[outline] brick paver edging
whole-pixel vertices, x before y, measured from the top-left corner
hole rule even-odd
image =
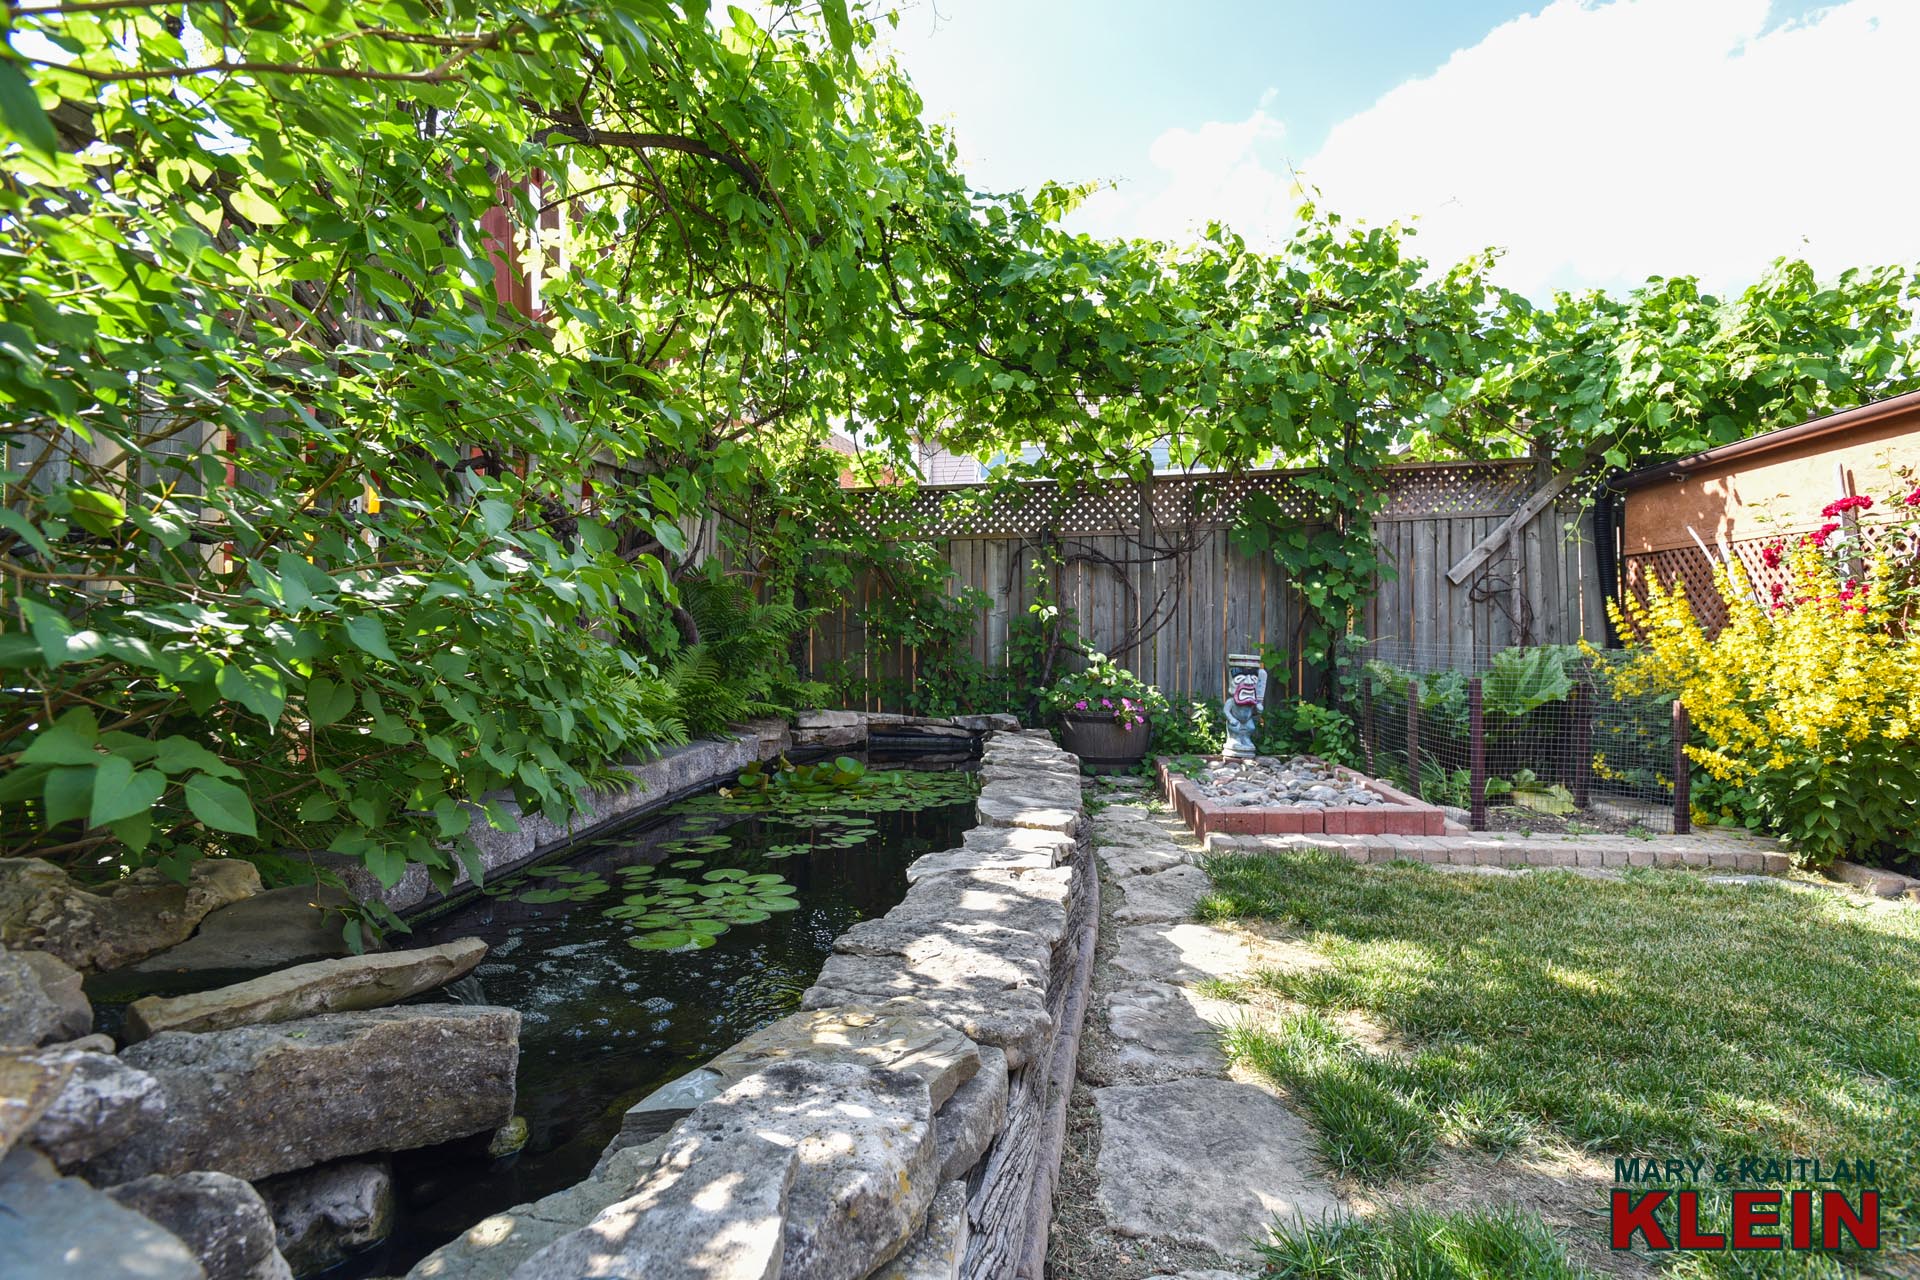
[[[1656,836],[1649,838],[1600,835],[1527,837],[1489,834],[1432,836],[1258,835],[1209,833],[1203,837],[1208,852],[1294,852],[1319,849],[1341,852],[1356,862],[1388,862],[1401,859],[1436,864],[1512,867],[1621,868],[1641,866],[1686,866],[1713,870],[1782,875],[1791,869],[1791,856],[1769,840],[1719,833]]]

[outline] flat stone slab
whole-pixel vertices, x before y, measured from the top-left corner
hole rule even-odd
[[[1184,851],[1156,842],[1139,845],[1102,845],[1099,850],[1101,865],[1116,879],[1153,874],[1186,864]]]
[[[1071,805],[1047,797],[1009,790],[1001,791],[1003,785],[1010,788],[1013,784],[989,784],[976,801],[976,811],[981,823],[990,826],[1031,828],[1070,834],[1077,833],[1083,820],[1076,802]]]
[[[642,1179],[653,1171],[666,1144],[664,1136],[648,1144],[623,1149],[604,1162],[591,1178],[531,1203],[516,1206],[482,1220],[454,1240],[431,1253],[407,1273],[406,1280],[505,1280],[535,1253],[595,1219],[604,1209],[633,1196]],[[767,1152],[773,1161],[790,1166],[790,1156],[776,1150]],[[778,1225],[772,1234],[777,1249]],[[790,1177],[790,1167],[782,1175],[783,1182]]]
[[[1108,1030],[1113,1040],[1113,1062],[1132,1079],[1157,1081],[1195,1075],[1225,1076],[1229,1061],[1220,1043],[1220,1030],[1242,1016],[1237,1005],[1205,997],[1190,989],[1157,982],[1142,981],[1111,991],[1107,997]]]
[[[132,966],[133,973],[267,969],[346,955],[348,951],[342,932],[342,910],[353,902],[348,892],[328,886],[295,885],[260,893],[208,913],[193,936]]]
[[[706,1070],[719,1074],[727,1088],[772,1065],[796,1060],[863,1065],[914,1078],[927,1087],[931,1105],[938,1109],[981,1068],[981,1057],[974,1043],[945,1023],[899,1006],[855,1007],[807,1011],[791,1015],[753,1033],[706,1064]]]
[[[920,1010],[951,1025],[975,1041],[1004,1050],[1010,1069],[1018,1069],[1040,1050],[1053,1027],[1043,985],[1026,979],[997,957],[968,954],[921,959],[890,955],[830,955],[817,980],[802,996],[802,1009],[822,1009],[911,996]]]
[[[1055,866],[1057,860],[1054,852],[1043,850],[1027,851],[1014,848],[987,849],[963,847],[931,853],[916,860],[907,867],[906,874],[909,884],[915,883],[925,877],[953,871],[997,870],[1044,870]]]
[[[1030,828],[974,826],[962,834],[962,845],[965,849],[1024,852],[1044,852],[1052,855],[1056,865],[1070,859],[1076,844],[1075,837],[1063,833]]]
[[[1092,1091],[1103,1131],[1096,1169],[1098,1204],[1118,1235],[1149,1238],[1252,1260],[1254,1241],[1263,1240],[1274,1219],[1314,1221],[1345,1212],[1341,1202],[1313,1161],[1314,1136],[1306,1123],[1273,1097],[1251,1085],[1226,1080],[1192,1079],[1163,1084],[1106,1087]]]
[[[1038,935],[1051,947],[1066,937],[1067,904],[1072,874],[1068,867],[1028,870],[976,870],[926,877],[911,886],[899,905],[887,913],[890,920],[933,920],[948,923],[982,923]]]
[[[233,985],[177,997],[148,996],[135,1001],[127,1008],[125,1038],[134,1042],[166,1030],[209,1031],[245,1025],[281,1022],[323,1013],[362,1010],[388,1005],[454,980],[473,969],[488,952],[486,943],[469,937],[425,948],[328,959],[296,966]]]
[[[165,1115],[87,1165],[88,1179],[107,1185],[149,1174],[209,1169],[252,1180],[345,1156],[426,1146],[496,1128],[513,1116],[520,1014],[487,1006],[433,1005],[323,1015],[293,1022],[204,1033],[165,1032],[127,1048],[121,1060],[158,1078],[167,1096]]]
[[[682,1143],[641,1180],[634,1194],[601,1210],[587,1225],[562,1232],[507,1273],[515,1280],[584,1280],[589,1277],[617,1280],[771,1280],[782,1275],[783,1230],[790,1187],[799,1163],[794,1148],[750,1129],[697,1143]],[[435,1254],[409,1275],[438,1280],[460,1273],[426,1269]],[[499,1272],[468,1271],[466,1277],[497,1276]]]
[[[1114,920],[1123,923],[1173,922],[1189,918],[1200,900],[1212,891],[1212,881],[1205,872],[1194,866],[1182,865],[1162,871],[1125,878],[1119,885],[1124,901],[1114,912]]]
[[[1261,962],[1246,937],[1197,923],[1135,924],[1121,929],[1110,963],[1114,969],[1142,980],[1190,984],[1210,978],[1235,979],[1249,975]]]

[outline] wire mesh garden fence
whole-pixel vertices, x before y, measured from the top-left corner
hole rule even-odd
[[[1366,771],[1432,804],[1458,809],[1472,830],[1586,833],[1597,832],[1683,833],[1690,830],[1685,711],[1669,696],[1622,693],[1614,678],[1616,660],[1610,653],[1561,644],[1476,651],[1453,644],[1424,645],[1388,640],[1351,642],[1342,654],[1340,687],[1341,704],[1358,728]]]

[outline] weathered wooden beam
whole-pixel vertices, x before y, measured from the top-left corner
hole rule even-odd
[[[1448,572],[1447,576],[1454,585],[1461,585],[1486,561],[1496,547],[1507,540],[1551,503],[1577,478],[1580,468],[1574,467],[1560,472],[1528,498],[1461,558]]]

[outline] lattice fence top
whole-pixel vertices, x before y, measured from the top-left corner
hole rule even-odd
[[[987,486],[923,486],[910,495],[898,489],[873,489],[867,509],[857,518],[866,533],[881,534],[900,521],[925,538],[1038,536],[1051,530],[1062,536],[1094,536],[1136,532],[1142,527],[1143,503],[1151,503],[1151,521],[1157,528],[1230,523],[1252,493],[1268,494],[1284,514],[1307,520],[1315,512],[1310,471],[1254,471],[1235,476],[1216,474],[1158,475],[1149,488],[1136,481],[1103,481],[1065,488],[1053,481],[1023,483],[1001,491]],[[1515,509],[1533,489],[1533,465],[1525,459],[1452,464],[1409,464],[1388,468],[1388,495],[1380,514],[1386,518],[1501,513]]]

